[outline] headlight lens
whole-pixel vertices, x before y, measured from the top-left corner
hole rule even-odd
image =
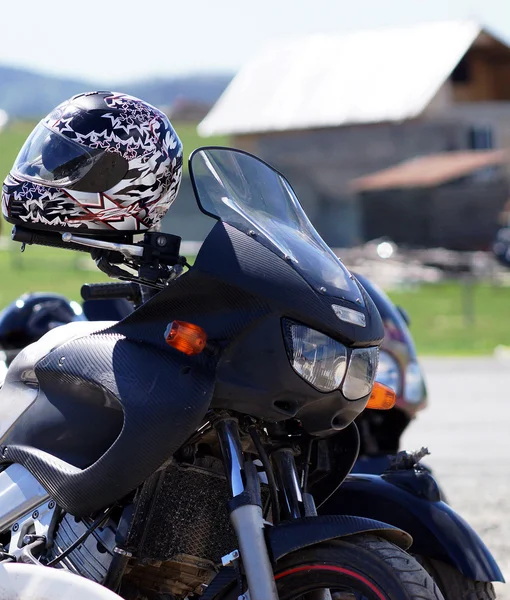
[[[379,350],[376,346],[367,348],[357,349],[352,350],[351,356],[347,373],[343,386],[343,392],[345,397],[350,400],[357,400],[371,393],[377,369]]]
[[[380,350],[379,361],[375,380],[393,389],[396,393],[397,397],[401,395],[402,385],[401,370],[397,361],[388,351]]]
[[[410,362],[406,370],[404,393],[404,399],[411,404],[418,404],[424,399],[425,393],[425,384],[419,364],[415,362]]]
[[[285,340],[291,364],[294,370],[304,379],[321,392],[330,392],[339,388],[344,377],[347,365],[347,350],[344,345],[321,333],[299,324],[284,320]]]

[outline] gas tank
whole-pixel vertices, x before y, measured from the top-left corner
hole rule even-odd
[[[50,353],[67,343],[111,326],[114,322],[96,322],[78,321],[52,329],[36,342],[28,346],[14,359],[6,373],[4,384],[0,390],[0,444],[8,443],[36,448],[77,467],[84,468],[98,458],[113,442],[122,429],[123,415],[120,403],[110,397],[99,387],[95,388],[80,386],[78,382],[65,386],[65,393],[51,393],[51,399],[48,398],[48,390],[42,387],[36,376],[36,365]]]

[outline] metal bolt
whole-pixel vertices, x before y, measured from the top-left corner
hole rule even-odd
[[[49,510],[54,508],[56,504],[55,501],[50,501],[48,505]]]
[[[12,527],[12,531],[15,532],[17,532],[19,528],[19,524],[17,523],[15,523]]]
[[[58,363],[59,366],[63,366],[63,365],[65,361],[65,356],[63,356],[59,358]]]
[[[39,512],[40,511],[36,510],[32,513],[32,517],[34,520],[38,518],[39,516]]]
[[[356,298],[356,302],[359,304],[361,304],[361,299],[360,298]]]
[[[167,244],[167,240],[166,237],[162,236],[158,236],[156,239],[156,242],[158,246],[162,247],[166,245]]]
[[[323,286],[319,288],[319,291],[322,293],[326,293],[327,290],[326,287]]]
[[[257,233],[253,230],[249,230],[248,233],[249,236],[254,237],[256,234]]]

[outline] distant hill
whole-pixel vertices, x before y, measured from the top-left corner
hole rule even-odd
[[[59,103],[75,94],[96,89],[105,89],[104,85],[96,85],[86,82],[45,75],[18,68],[0,66],[0,109],[5,109],[11,118],[39,118],[46,114]],[[156,106],[170,106],[177,100],[187,100],[212,106],[231,80],[233,75],[197,75],[164,79],[155,79],[115,85],[115,91],[121,91],[140,97]]]

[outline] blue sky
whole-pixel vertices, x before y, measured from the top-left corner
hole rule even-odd
[[[105,84],[144,78],[202,72],[233,72],[267,41],[277,38],[316,33],[328,33],[365,28],[391,26],[441,19],[473,17],[504,37],[510,40],[510,0],[308,0],[185,0],[180,2],[166,0],[5,0],[0,41],[0,63],[26,67],[39,71],[94,81]]]

